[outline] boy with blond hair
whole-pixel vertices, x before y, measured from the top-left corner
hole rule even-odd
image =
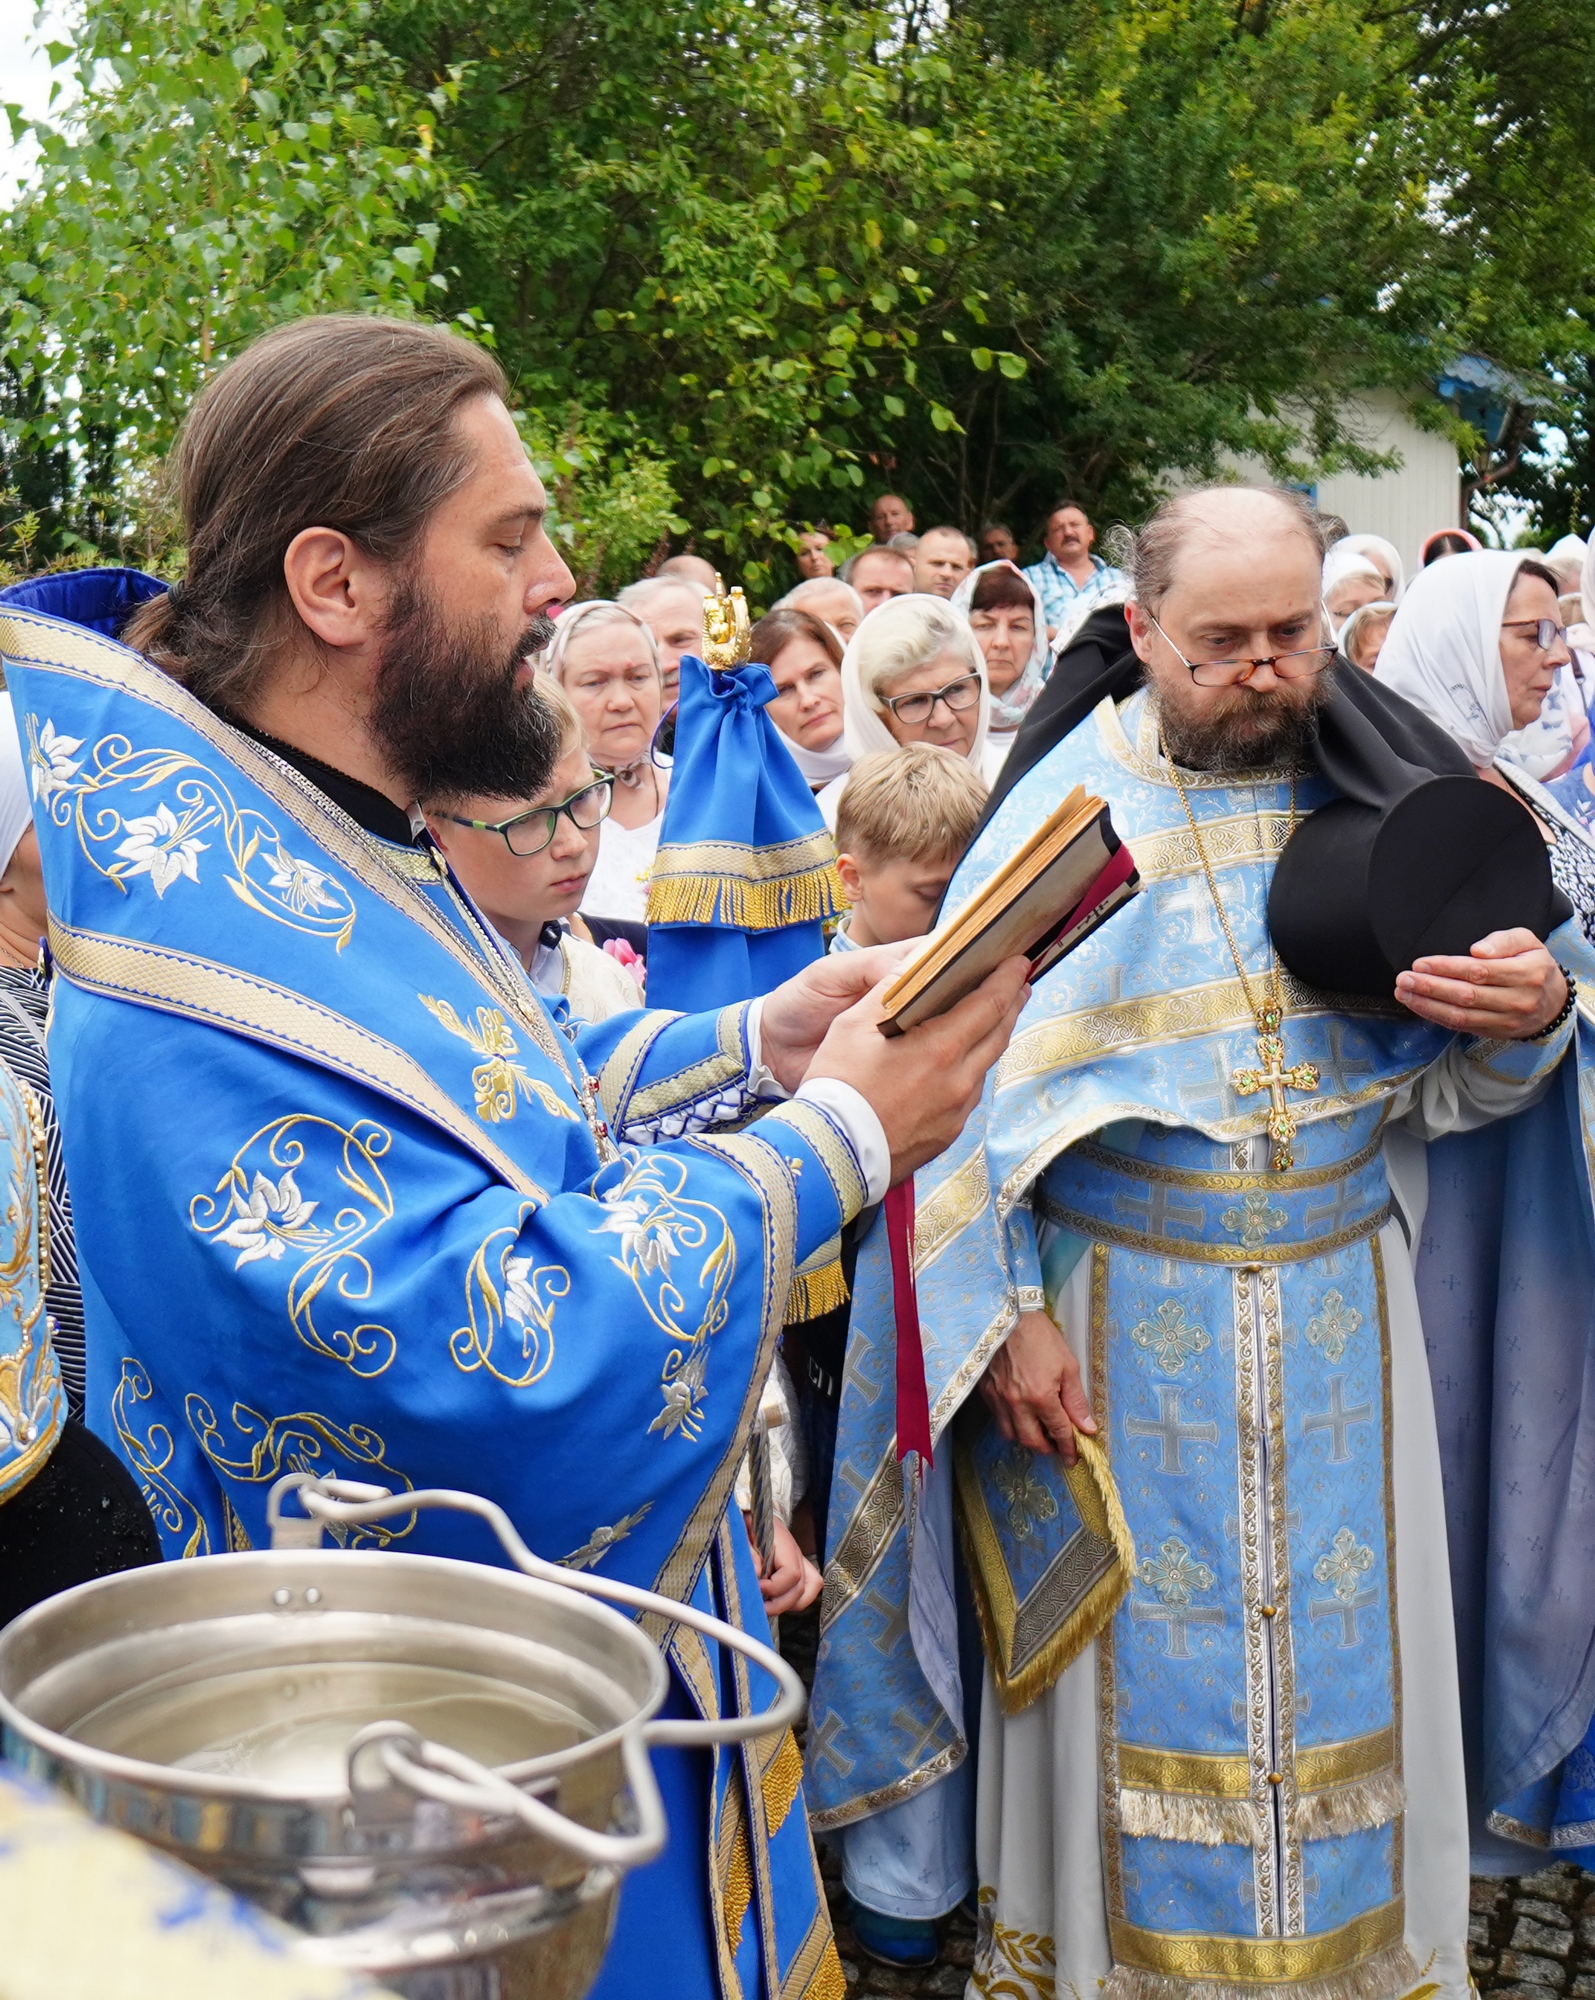
[[[871,754],[853,766],[838,803],[836,829],[837,869],[852,911],[833,941],[832,950],[854,949],[918,937],[929,930],[948,884],[977,826],[988,789],[965,759],[937,746],[919,744]]]

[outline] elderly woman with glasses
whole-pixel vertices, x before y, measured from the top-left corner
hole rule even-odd
[[[561,725],[562,751],[548,784],[535,798],[517,802],[483,798],[430,800],[425,811],[429,833],[486,920],[505,939],[545,998],[565,998],[572,1026],[590,1025],[643,1003],[638,984],[622,964],[596,945],[574,917],[597,859],[600,829],[610,810],[614,781],[593,771],[577,713],[558,685],[540,676],[537,689]]]
[[[845,746],[852,761],[902,745],[926,742],[962,756],[989,785],[1002,758],[987,742],[991,706],[983,654],[966,616],[939,597],[919,592],[887,600],[866,616],[844,652],[841,665]],[[818,794],[822,814],[834,831],[837,806],[847,779],[844,774]]]
[[[1516,552],[1472,550],[1419,571],[1392,620],[1373,675],[1421,708],[1455,738],[1483,777],[1517,795],[1535,816],[1550,846],[1553,878],[1577,908],[1584,930],[1595,942],[1595,831],[1579,806],[1594,803],[1584,783],[1587,758],[1574,763],[1588,732],[1559,610],[1557,579],[1541,564]]]
[[[557,620],[554,640],[537,664],[562,687],[576,713],[595,768],[615,779],[613,799],[582,908],[585,917],[602,920],[605,933],[624,937],[642,949],[649,878],[659,842],[670,767],[653,753],[666,699],[659,647],[653,629],[631,609],[609,600],[591,600],[570,606]]]

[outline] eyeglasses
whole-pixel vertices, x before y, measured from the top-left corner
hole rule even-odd
[[[1566,628],[1549,618],[1541,618],[1537,620],[1504,621],[1502,629],[1532,632],[1537,650],[1548,651],[1555,645],[1566,640]]]
[[[605,777],[594,782],[556,805],[539,806],[496,823],[446,814],[451,822],[479,831],[501,834],[511,854],[525,859],[545,850],[555,837],[560,817],[565,815],[578,830],[593,831],[608,815],[612,805],[613,779]]]
[[[1236,658],[1192,663],[1177,647],[1154,617],[1148,612],[1150,622],[1191,673],[1196,684],[1207,686],[1231,685],[1246,682],[1259,667],[1268,667],[1282,680],[1299,680],[1309,678],[1327,668],[1334,658],[1336,649],[1332,646],[1323,646],[1258,658]]]
[[[882,697],[884,705],[898,721],[910,726],[928,721],[938,703],[942,703],[953,713],[967,711],[978,704],[981,692],[981,677],[973,672],[949,683],[936,691],[917,692],[895,697]]]

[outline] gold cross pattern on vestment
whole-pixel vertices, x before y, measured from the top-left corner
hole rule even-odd
[[[1266,1129],[1275,1143],[1270,1168],[1280,1172],[1290,1169],[1293,1163],[1292,1141],[1299,1127],[1285,1091],[1316,1092],[1321,1081],[1317,1067],[1309,1062],[1286,1066],[1283,1040],[1280,1035],[1281,1009],[1271,1006],[1259,1010],[1257,1043],[1259,1067],[1236,1069],[1231,1075],[1231,1087],[1242,1097],[1267,1089],[1270,1095],[1271,1107]]]

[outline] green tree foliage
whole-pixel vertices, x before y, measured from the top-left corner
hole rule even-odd
[[[77,43],[51,52],[75,70],[82,110],[71,131],[36,125],[42,155],[34,182],[8,221],[0,275],[0,320],[4,341],[0,402],[10,483],[44,521],[47,546],[84,536],[110,544],[126,538],[128,506],[209,367],[278,319],[306,311],[442,312],[446,279],[434,268],[441,230],[459,225],[467,191],[437,159],[435,128],[457,95],[457,79],[444,74],[419,95],[407,89],[395,59],[371,36],[368,6],[321,0],[292,14],[243,0],[161,0],[161,4],[87,8]]]
[[[206,369],[278,316],[339,306],[456,315],[504,359],[583,585],[607,588],[681,537],[758,589],[788,578],[795,534],[821,519],[857,531],[875,489],[901,487],[924,523],[1003,515],[1025,536],[1065,488],[1105,513],[1139,514],[1169,472],[1210,473],[1228,452],[1257,455],[1282,474],[1374,463],[1340,423],[1348,392],[1394,384],[1468,450],[1471,436],[1425,389],[1464,347],[1554,380],[1585,340],[1580,286],[1556,287],[1558,240],[1584,242],[1590,157],[1587,34],[1548,93],[1521,24],[1533,8],[1356,0],[968,0],[862,9],[832,0],[475,0],[290,0],[285,11],[240,0],[106,0],[73,49],[85,106],[79,127],[52,134],[0,261],[0,475],[43,520],[101,544],[126,532],[127,495]],[[1581,0],[1534,0],[1574,41]],[[1536,146],[1563,181],[1535,182]]]

